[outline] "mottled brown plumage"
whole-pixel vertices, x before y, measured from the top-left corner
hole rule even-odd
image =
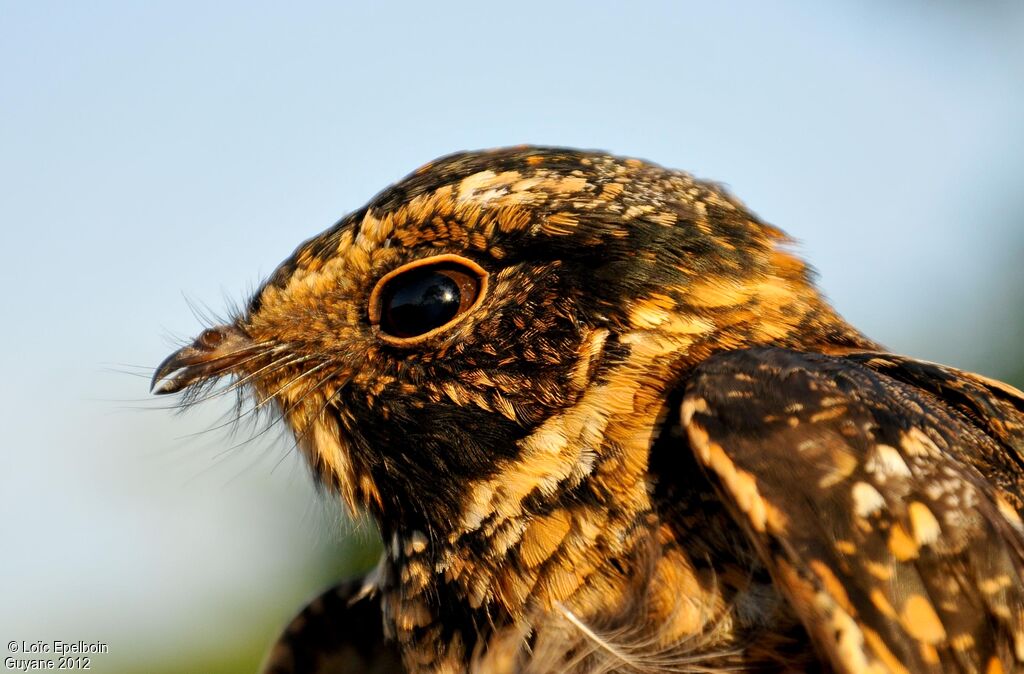
[[[270,653],[267,672],[390,671],[400,659],[408,672],[649,672],[660,671],[1011,672],[1024,664],[1024,528],[1021,523],[1024,438],[1024,395],[983,377],[886,353],[840,318],[816,290],[810,273],[779,230],[762,222],[718,186],[644,162],[573,150],[524,147],[455,155],[425,166],[294,251],[231,324],[212,328],[157,368],[157,392],[192,391],[228,374],[282,413],[319,482],[379,523],[386,551],[377,569],[361,585],[343,584],[306,608]]]

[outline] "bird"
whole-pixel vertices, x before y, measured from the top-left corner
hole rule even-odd
[[[639,159],[557,147],[520,146],[453,154],[428,163],[297,248],[234,314],[170,355],[155,371],[151,390],[195,405],[218,385],[245,392],[255,406],[275,409],[324,493],[376,522],[384,546],[380,562],[365,578],[345,579],[303,608],[270,649],[264,672],[675,672],[996,673],[1024,671],[1024,393],[992,378],[890,352],[842,319],[817,287],[816,275],[784,231],[762,220],[721,185]]]

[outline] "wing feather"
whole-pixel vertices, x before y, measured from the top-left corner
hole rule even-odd
[[[367,591],[367,586],[360,580],[341,583],[327,590],[306,605],[285,629],[271,649],[260,670],[264,674],[391,674],[404,671],[397,645],[385,639],[381,612],[377,596]]]
[[[764,348],[732,352],[709,359],[691,377],[681,410],[691,446],[808,629],[818,648],[839,672],[1008,672],[1024,670],[1024,537],[1017,494],[1010,489],[1021,483],[1020,402],[1011,388],[951,370],[877,353],[840,357]]]

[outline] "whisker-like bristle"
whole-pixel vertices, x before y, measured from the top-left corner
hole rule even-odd
[[[223,361],[223,366],[218,369],[214,369],[204,380],[190,386],[183,391],[180,406],[186,408],[223,395],[236,387],[236,383],[214,391],[218,379],[252,362],[273,354],[283,352],[284,346],[268,347],[268,343],[247,346],[228,353],[223,354],[210,361],[213,365]],[[240,361],[232,361],[233,357],[253,351],[251,355]]]
[[[313,393],[319,390],[322,385],[326,383],[338,373],[337,369],[309,389],[297,400],[286,408],[274,419],[269,421],[263,430],[249,436],[244,440],[229,447],[227,451],[234,451],[256,440],[275,428],[282,422],[286,420],[289,414],[296,409]],[[256,413],[268,403],[276,399],[275,396],[282,393],[307,375],[320,370],[330,363],[325,361],[289,381],[287,385],[279,389],[274,395],[268,396],[255,404],[253,408],[249,410],[244,414],[251,414]],[[298,439],[292,449],[298,448]],[[235,421],[241,418],[240,415]]]
[[[221,388],[209,391],[206,396],[188,399],[184,404],[190,406],[198,404],[242,389],[259,379],[274,373],[292,365],[300,363],[316,357],[287,356],[283,358],[277,359]],[[218,377],[245,364],[266,356],[272,352],[268,351],[253,356],[244,360],[230,368],[214,373],[213,378]]]
[[[190,406],[206,400],[218,398],[232,392],[239,392],[239,399],[234,407],[233,411],[223,415],[224,420],[205,429],[182,437],[185,438],[192,437],[227,428],[231,429],[232,435],[237,426],[249,416],[258,415],[260,404],[255,405],[247,410],[243,410],[245,396],[243,395],[247,386],[259,376],[266,376],[307,359],[302,357],[292,357],[274,361],[260,369],[220,389],[212,390],[200,399],[187,402]]]

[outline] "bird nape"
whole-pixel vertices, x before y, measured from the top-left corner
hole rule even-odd
[[[294,251],[228,325],[214,326],[158,366],[153,382],[156,393],[194,393],[225,376],[280,412],[319,483],[378,524],[386,547],[376,571],[361,581],[348,580],[308,605],[286,629],[265,662],[266,672],[628,672],[805,671],[856,672],[1024,672],[1024,500],[1024,394],[995,380],[889,353],[846,323],[817,291],[810,268],[794,254],[784,233],[759,219],[719,186],[642,161],[560,148],[521,147],[453,155],[426,165]]]

